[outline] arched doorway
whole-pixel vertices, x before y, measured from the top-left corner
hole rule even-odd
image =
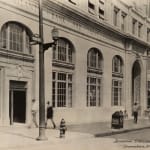
[[[140,97],[141,95],[140,96],[141,91],[140,93],[141,89],[141,69],[140,65],[138,61],[135,61],[133,65],[132,72],[132,107],[135,101],[136,102],[140,105],[141,101]]]

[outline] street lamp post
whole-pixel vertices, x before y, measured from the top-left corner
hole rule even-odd
[[[41,40],[41,42],[39,44],[39,138],[38,136],[37,140],[45,140],[47,139],[45,135],[45,90],[44,73],[44,58],[43,41],[43,21],[42,4],[42,0],[39,0],[39,36]]]
[[[43,13],[42,9],[43,3],[42,5],[42,0],[39,0],[39,35],[35,34],[35,36],[34,34],[31,41],[31,45],[34,45],[39,44],[39,135],[37,139],[38,140],[47,140],[47,137],[45,135],[45,79],[44,75],[45,71],[44,68],[44,54],[45,50],[46,50],[50,47],[51,47],[56,44],[56,42],[58,39],[58,29],[56,28],[55,27],[52,31],[52,37],[54,41],[55,42],[49,43],[44,43],[43,36]]]

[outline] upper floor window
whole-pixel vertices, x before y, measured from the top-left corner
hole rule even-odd
[[[95,14],[95,5],[93,1],[92,0],[88,0],[88,11],[93,14]]]
[[[63,62],[73,64],[74,62],[72,61],[74,61],[73,57],[74,51],[73,45],[67,40],[63,38],[60,38],[57,42],[56,46],[53,48],[53,60],[58,60],[56,61]]]
[[[126,17],[126,14],[122,12],[121,17],[121,30],[124,31],[125,31],[126,25],[126,19],[125,21]]]
[[[99,18],[104,19],[104,12],[105,10],[104,5],[105,7],[104,2],[104,0],[99,0]]]
[[[23,26],[19,24],[11,22],[6,24],[2,27],[1,32],[0,39],[1,37],[0,47],[3,48],[12,50],[25,53],[30,54],[31,54],[31,49],[29,41],[30,41],[30,35],[28,30]]]
[[[136,32],[136,26],[137,22],[134,18],[132,21],[132,34],[134,34],[135,36]]]
[[[76,0],[68,0],[69,2],[75,5],[76,5]]]
[[[115,7],[114,6],[113,17],[113,24],[116,26],[118,26],[119,13],[119,9]]]
[[[123,65],[122,60],[119,56],[115,56],[112,61],[112,71],[113,73],[117,73],[122,74],[123,72],[122,67]]]
[[[138,25],[138,37],[141,37],[142,35],[142,26],[143,26],[140,22]]]

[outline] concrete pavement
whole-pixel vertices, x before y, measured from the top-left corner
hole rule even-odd
[[[115,139],[103,138],[94,138],[97,137],[104,136],[123,132],[127,132],[146,128],[150,128],[150,121],[147,119],[141,119],[137,122],[139,123],[134,125],[133,120],[125,120],[123,129],[111,129],[111,123],[109,122],[102,122],[86,124],[74,125],[68,125],[67,127],[68,129],[66,133],[66,137],[64,139],[60,139],[59,136],[59,130],[57,129],[46,129],[46,135],[49,139],[45,141],[35,141],[38,136],[38,128],[32,128],[30,129],[24,126],[18,126],[4,127],[0,127],[0,150],[32,150],[36,149],[37,150],[59,149],[78,150],[91,150],[95,149],[100,150],[110,149],[110,147],[115,149],[115,150],[119,149],[119,150],[123,148],[123,146],[115,142]]]
[[[50,146],[58,148],[57,146],[62,145],[64,145],[71,142],[72,141],[79,141],[83,139],[87,139],[93,137],[93,135],[89,134],[74,132],[66,132],[66,136],[64,139],[60,139],[59,136],[59,130],[55,129],[46,129],[46,135],[48,139],[49,140],[43,141],[37,141],[36,139],[38,136],[39,131],[38,128],[29,128],[22,126],[14,126],[10,127],[0,127],[0,150],[5,150],[9,149],[13,150],[13,149],[17,150],[26,149],[41,149],[39,148]]]
[[[150,128],[150,120],[146,118],[147,119],[139,119],[137,124],[136,125],[133,121],[133,119],[124,120],[124,124],[123,128],[119,129],[112,129],[111,126],[111,122],[101,122],[85,124],[75,125],[71,125],[67,128],[71,131],[86,133],[88,133],[94,135],[96,137],[101,137],[109,135],[132,131],[137,130],[148,128]]]

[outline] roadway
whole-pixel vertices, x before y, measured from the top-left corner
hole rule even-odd
[[[108,138],[119,139],[124,139],[125,140],[126,139],[131,141],[132,140],[141,142],[145,142],[150,143],[150,129],[144,129],[140,130],[134,131],[131,132],[118,134],[107,136],[107,138],[110,137]]]

